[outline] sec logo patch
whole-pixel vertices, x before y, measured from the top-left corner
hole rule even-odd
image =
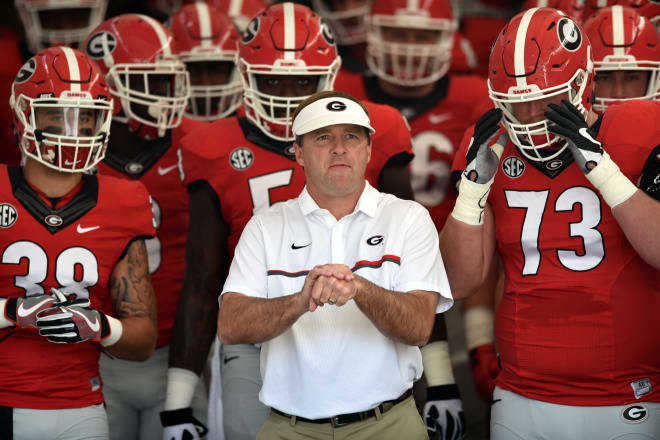
[[[504,173],[507,176],[514,179],[522,176],[525,170],[525,163],[519,158],[515,156],[510,156],[503,161],[501,166]]]
[[[6,203],[2,203],[0,206],[0,228],[8,228],[14,225],[16,221],[18,216],[17,211],[13,205]]]
[[[237,170],[240,171],[248,169],[254,162],[254,154],[249,148],[245,147],[238,147],[231,152],[229,160],[232,167]]]

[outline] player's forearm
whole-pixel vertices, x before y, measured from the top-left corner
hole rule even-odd
[[[611,211],[624,233],[629,242],[642,259],[648,264],[656,269],[660,270],[660,202],[652,198],[642,191],[638,190],[627,200],[615,206]]]
[[[417,294],[396,292],[384,289],[360,277],[355,276],[358,286],[354,300],[360,309],[382,333],[392,340],[410,345],[420,346],[426,344],[430,336],[434,321],[437,298],[434,304]]]
[[[487,225],[469,225],[449,216],[446,221],[444,226],[439,235],[440,248],[451,289],[454,299],[462,299],[474,293],[484,282],[491,261],[487,254],[493,250],[488,247],[484,236],[486,232]]]
[[[212,343],[215,338],[218,312],[217,290],[202,289],[198,290],[190,287],[185,283],[179,298],[178,306],[170,344],[169,366],[192,371],[199,375],[202,373]]]
[[[149,358],[154,352],[158,334],[156,322],[150,317],[128,317],[119,319],[121,323],[122,329],[121,338],[113,345],[106,347],[109,353],[118,358],[126,360],[137,361],[143,361]]]
[[[299,293],[278,298],[269,299],[255,298],[232,292],[223,295],[218,320],[218,336],[223,344],[240,344],[264,342],[276,337],[288,329],[300,316],[306,312],[306,307],[301,307],[301,297]]]

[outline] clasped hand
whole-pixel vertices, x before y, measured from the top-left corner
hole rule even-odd
[[[316,265],[307,275],[301,292],[301,305],[311,312],[326,304],[334,305],[340,307],[355,297],[357,291],[358,279],[347,266],[339,264]]]

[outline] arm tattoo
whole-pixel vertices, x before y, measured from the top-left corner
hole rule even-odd
[[[148,317],[155,322],[156,318],[155,312],[156,308],[155,299],[149,273],[146,246],[142,239],[131,242],[124,258],[116,266],[111,279],[111,294],[114,312],[117,318],[140,317]]]

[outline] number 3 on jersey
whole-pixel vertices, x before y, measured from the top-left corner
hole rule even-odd
[[[574,210],[576,205],[580,205],[582,217],[579,222],[570,223],[569,232],[569,237],[581,237],[584,248],[584,254],[580,255],[574,250],[560,249],[556,250],[558,261],[567,269],[580,272],[593,269],[599,265],[603,259],[605,254],[602,234],[595,228],[601,223],[601,201],[594,191],[586,187],[573,187],[565,190],[557,198],[554,205],[554,212],[566,212]],[[521,233],[521,247],[524,257],[524,263],[522,275],[537,275],[541,261],[541,255],[539,249],[539,237],[543,216],[548,214],[547,203],[550,190],[538,191],[526,191],[506,190],[505,195],[509,208],[521,208],[526,210]]]

